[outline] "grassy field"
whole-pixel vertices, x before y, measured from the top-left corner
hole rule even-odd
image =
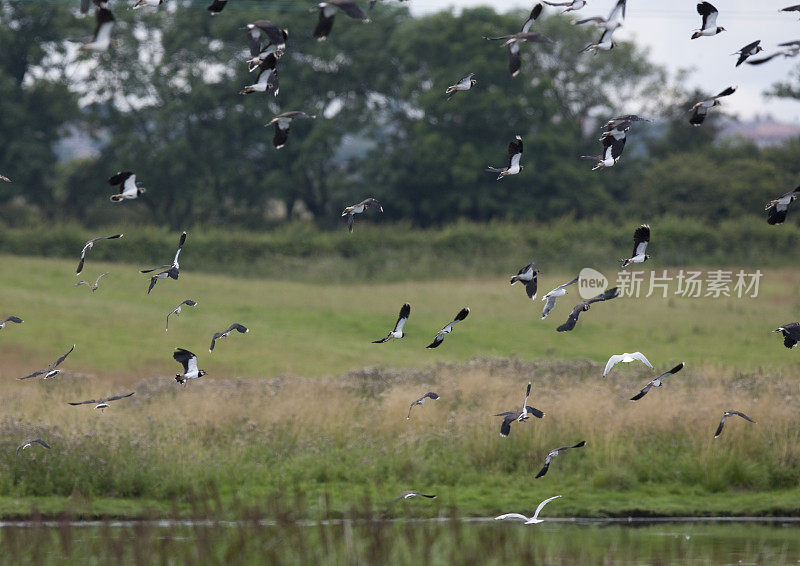
[[[23,316],[25,323],[0,330],[0,515],[26,515],[33,504],[50,513],[66,507],[78,514],[137,515],[148,509],[191,513],[193,501],[219,501],[220,509],[245,503],[269,513],[269,500],[278,492],[300,498],[310,516],[337,516],[364,507],[380,513],[436,516],[452,506],[465,515],[531,511],[540,499],[560,493],[559,515],[797,514],[800,502],[800,419],[795,408],[800,392],[796,357],[770,329],[796,318],[800,271],[766,271],[759,299],[622,298],[592,307],[572,333],[554,332],[578,299],[572,291],[545,321],[540,321],[540,302],[534,305],[504,278],[360,285],[246,280],[182,270],[180,281],[160,282],[147,297],[147,279],[130,265],[87,262],[86,276],[110,270],[96,294],[74,286],[74,262],[3,257],[2,311]],[[686,370],[635,404],[627,400],[653,375],[643,366],[622,366],[603,380],[601,368],[610,354],[641,349],[660,371],[685,360]],[[533,405],[547,412],[546,418],[513,425],[509,439],[499,438],[499,419],[490,415],[517,407],[528,379],[534,382]],[[183,388],[173,380],[178,366],[170,357],[175,345],[195,351],[208,376]],[[56,380],[21,382],[15,379],[50,363],[74,343],[78,345]],[[404,300],[414,305],[404,341],[370,344],[390,329]],[[437,350],[425,350],[431,336],[464,305],[473,312]],[[588,447],[557,457],[545,479],[533,480],[549,448],[586,439]],[[102,412],[65,403],[130,391],[137,393]],[[233,336],[208,353],[211,334],[235,320],[252,328],[250,334]],[[735,408],[750,414],[759,424],[731,421],[717,441],[712,435],[723,410]],[[387,510],[388,503],[403,488],[439,493],[434,502],[410,500]],[[14,449],[23,438],[40,435],[53,445],[53,450],[27,449],[14,467]],[[187,296],[200,304],[171,320],[169,333],[164,332],[165,313]],[[405,418],[409,403],[431,388],[442,396]],[[545,291],[569,276],[542,274]]]

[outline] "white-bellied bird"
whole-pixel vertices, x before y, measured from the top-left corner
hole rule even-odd
[[[197,301],[190,299],[185,299],[177,306],[173,309],[167,314],[166,319],[165,332],[168,331],[169,317],[174,314],[175,315],[179,315],[182,311],[182,307],[185,305],[191,307],[197,306]]]
[[[619,291],[617,287],[609,289],[593,298],[580,303],[574,307],[566,322],[557,328],[558,332],[572,331],[575,328],[581,312],[588,311],[591,305],[597,302],[609,300],[619,296]]]
[[[338,10],[342,11],[351,18],[361,20],[366,23],[370,21],[369,19],[356,2],[352,0],[325,0],[317,5],[319,12],[319,19],[316,27],[313,33],[313,37],[320,41],[326,40],[333,26],[335,16]]]
[[[119,187],[119,193],[110,196],[111,202],[120,202],[123,200],[136,199],[147,191],[136,180],[136,175],[130,171],[124,171],[116,174],[109,178],[108,182],[110,185]]]
[[[262,92],[271,93],[276,97],[280,90],[279,85],[277,67],[277,59],[274,54],[270,54],[258,64],[258,74],[255,83],[244,87],[240,94],[246,95],[255,92]]]
[[[770,201],[766,204],[765,209],[768,213],[768,224],[773,225],[782,224],[786,218],[789,204],[798,198],[798,193],[800,193],[800,186],[791,191],[786,193],[780,197]]]
[[[505,417],[501,423],[500,434],[503,437],[507,437],[510,433],[510,426],[513,421],[523,422],[529,419],[531,415],[541,419],[546,413],[527,404],[531,390],[532,384],[530,381],[527,386],[526,393],[521,410],[517,411],[508,411],[493,415]]]
[[[253,22],[246,24],[246,29],[250,44],[250,51],[251,57],[258,57],[263,51],[268,50],[277,57],[281,57],[285,49],[289,34],[288,29],[282,28],[276,24],[269,20],[257,20]]]
[[[104,272],[99,275],[96,279],[94,283],[84,280],[78,281],[74,286],[78,286],[85,285],[89,287],[92,292],[95,292],[98,288],[100,279],[110,272]]]
[[[524,285],[526,293],[531,300],[535,300],[538,288],[538,278],[539,270],[534,268],[535,261],[521,268],[516,275],[513,275],[510,279],[511,286],[517,282],[520,282]]]
[[[792,58],[800,54],[800,40],[795,40],[787,42],[781,43],[778,45],[785,48],[762,57],[753,59],[748,59],[747,63],[751,65],[760,65],[769,61],[777,57],[782,56],[785,58]]]
[[[454,85],[448,86],[446,90],[447,100],[449,100],[453,97],[456,92],[461,91],[466,91],[471,89],[478,82],[473,78],[476,73],[469,73],[469,74],[459,79]]]
[[[573,25],[581,25],[589,23],[595,24],[599,28],[605,31],[612,32],[622,26],[625,17],[626,5],[626,0],[618,0],[612,9],[609,13],[608,17],[597,16],[573,21]]]
[[[552,450],[547,454],[543,468],[540,470],[536,476],[537,479],[544,476],[549,469],[550,464],[553,458],[559,455],[559,453],[564,452],[570,449],[584,447],[586,443],[585,441],[581,441],[575,445],[569,446],[563,446]]]
[[[509,513],[497,516],[494,520],[503,520],[516,519],[524,521],[524,524],[538,524],[545,521],[538,519],[539,514],[546,504],[553,500],[561,497],[561,495],[557,495],[546,499],[539,504],[536,509],[534,514],[531,518],[518,513]]]
[[[523,142],[521,136],[516,135],[514,140],[510,141],[508,148],[509,162],[507,167],[503,168],[497,168],[492,166],[488,166],[486,171],[495,173],[499,173],[497,180],[499,180],[510,175],[515,175],[521,172],[524,167],[519,163],[523,152]]]
[[[601,138],[602,148],[602,155],[581,155],[580,158],[595,161],[592,171],[602,168],[613,167],[619,160],[623,152],[626,142],[626,136],[624,131],[614,130],[614,132],[620,132],[615,135],[605,135]]]
[[[145,273],[158,272],[150,278],[150,284],[147,292],[148,296],[158,280],[161,279],[171,278],[177,280],[179,277],[179,256],[186,239],[187,233],[183,232],[179,240],[179,245],[172,264],[141,270],[140,273]]]
[[[407,417],[407,421],[410,419],[411,411],[413,407],[418,405],[421,406],[424,404],[425,400],[429,398],[433,400],[437,400],[441,397],[433,391],[427,393],[415,401],[410,405]]]
[[[189,380],[197,379],[207,374],[204,370],[198,368],[198,360],[196,355],[190,351],[182,348],[176,348],[173,354],[174,359],[183,366],[183,373],[176,374],[175,378],[178,383],[184,384]]]
[[[57,369],[54,369],[61,364],[75,348],[76,344],[73,344],[69,351],[60,357],[44,369],[32,373],[24,377],[18,378],[20,380],[25,380],[42,375],[44,380],[54,377],[61,372]]]
[[[89,400],[78,402],[69,402],[68,404],[75,406],[79,405],[88,404],[96,404],[95,409],[98,409],[104,412],[104,409],[110,407],[109,403],[120,399],[127,398],[133,396],[135,392],[124,394],[104,398]]]
[[[736,87],[729,87],[716,95],[699,101],[691,108],[692,114],[690,118],[690,123],[695,126],[700,126],[704,121],[710,109],[721,104],[719,98],[731,95],[736,91]]]
[[[580,277],[577,277],[568,282],[558,286],[547,293],[542,299],[545,304],[542,313],[542,321],[546,318],[555,306],[557,298],[561,297],[567,294],[567,287],[578,282]]]
[[[725,422],[728,417],[736,415],[752,423],[756,423],[756,421],[752,419],[743,413],[739,411],[733,410],[729,410],[724,412],[714,436],[715,439],[719,437],[722,432]]]
[[[347,226],[350,233],[353,233],[354,223],[354,215],[363,213],[366,210],[370,208],[375,209],[382,213],[383,212],[383,208],[380,202],[376,199],[370,197],[354,205],[346,207],[341,214],[342,217],[346,217]]]
[[[718,11],[713,5],[706,1],[697,4],[696,9],[698,14],[702,16],[702,22],[701,27],[692,34],[691,39],[696,39],[703,36],[713,36],[727,30],[723,27],[717,26]]]
[[[216,340],[229,337],[232,331],[236,331],[239,333],[248,333],[249,329],[243,325],[239,323],[232,323],[226,330],[214,333],[211,343],[210,342],[209,352],[212,352],[214,349]]]
[[[410,315],[411,308],[410,304],[406,303],[400,309],[398,318],[393,330],[389,332],[389,333],[386,337],[379,340],[373,341],[373,343],[383,343],[393,339],[399,339],[404,337],[404,327]]]
[[[650,240],[650,225],[644,224],[636,228],[634,235],[634,246],[632,254],[630,258],[626,258],[620,259],[622,269],[634,263],[643,263],[649,259],[650,259],[650,255],[646,254],[646,250]]]
[[[640,391],[640,392],[630,399],[632,401],[637,401],[647,394],[652,387],[660,387],[665,379],[681,371],[686,364],[682,362],[668,371],[660,375],[656,378],[648,382]]]
[[[791,349],[800,341],[800,323],[796,322],[793,322],[782,325],[772,332],[779,332],[783,334],[785,347]]]
[[[87,241],[82,249],[79,262],[76,271],[76,275],[80,274],[83,269],[85,261],[86,253],[93,248],[96,242],[103,240],[117,239],[123,237],[122,233],[117,234],[105,237],[96,237]]]
[[[645,355],[637,351],[637,352],[612,355],[607,362],[603,373],[603,377],[606,377],[610,370],[618,363],[630,363],[636,361],[640,361],[653,370],[653,367]]]
[[[432,343],[425,348],[436,348],[443,342],[446,335],[451,333],[455,324],[466,319],[470,312],[469,308],[465,307],[458,312],[454,319],[441,329],[435,336]]]
[[[275,135],[274,133],[273,144],[276,149],[282,148],[287,142],[291,124],[294,119],[315,119],[316,115],[310,115],[302,111],[288,111],[274,116],[267,125],[274,125]]]

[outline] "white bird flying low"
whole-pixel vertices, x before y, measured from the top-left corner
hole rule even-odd
[[[690,123],[694,126],[699,127],[704,121],[710,109],[721,104],[719,98],[731,95],[736,91],[736,87],[729,87],[716,95],[699,101],[691,108],[692,114],[690,118]]]
[[[418,405],[421,406],[424,404],[425,400],[429,398],[433,400],[438,400],[440,396],[433,391],[427,393],[415,401],[410,405],[407,417],[407,421],[410,419],[411,411],[413,407]]]
[[[54,369],[62,363],[75,348],[76,344],[73,344],[69,351],[60,357],[54,362],[42,370],[34,372],[24,377],[17,379],[21,380],[25,380],[42,375],[44,376],[43,379],[50,379],[60,373],[60,370]]]
[[[75,406],[79,405],[88,404],[96,404],[95,409],[98,409],[104,412],[104,409],[110,407],[109,403],[113,401],[133,396],[135,392],[130,393],[121,395],[98,399],[89,400],[78,402],[69,402],[68,404]]]
[[[235,330],[240,333],[248,333],[249,329],[243,325],[239,323],[232,323],[229,328],[223,331],[214,333],[210,346],[209,351],[211,353],[214,349],[216,340],[228,337],[233,330]]]
[[[636,361],[640,361],[652,369],[654,368],[642,353],[637,351],[637,352],[612,355],[609,359],[606,365],[603,374],[604,378],[617,363],[628,363]]]
[[[147,191],[136,180],[136,175],[130,171],[119,172],[108,179],[110,185],[119,187],[119,193],[110,196],[111,202],[120,202],[124,200],[136,199]]]
[[[366,210],[370,208],[376,209],[383,214],[383,207],[377,199],[373,198],[368,198],[354,205],[346,207],[342,212],[341,216],[346,218],[348,230],[351,234],[353,232],[354,224],[354,215],[363,213]]]
[[[521,514],[515,513],[509,513],[497,516],[494,520],[499,520],[518,519],[524,521],[524,524],[538,524],[544,522],[544,521],[538,518],[540,512],[546,504],[555,499],[562,497],[561,495],[556,495],[541,502],[537,507],[533,516],[529,518]]]
[[[572,446],[565,446],[554,449],[550,451],[546,457],[544,466],[538,473],[536,476],[537,479],[544,476],[547,472],[552,459],[560,453],[570,449],[584,447],[586,443],[585,441],[582,441]]]
[[[93,248],[95,243],[99,241],[104,240],[117,239],[123,237],[123,233],[105,237],[96,237],[86,242],[81,252],[80,257],[79,263],[76,270],[76,275],[80,274],[84,266],[85,258],[87,252]]]
[[[726,31],[724,27],[717,26],[716,22],[718,15],[718,11],[713,5],[706,1],[697,4],[696,9],[698,14],[702,16],[702,21],[701,28],[692,34],[691,39],[696,39],[700,37],[717,35],[723,31]]]
[[[683,369],[685,363],[681,361],[681,363],[647,383],[643,389],[636,395],[629,400],[636,401],[642,398],[653,387],[661,387],[663,380],[677,373]]]
[[[628,0],[618,0],[612,9],[607,18],[601,16],[597,16],[574,21],[572,23],[575,25],[580,25],[590,23],[594,24],[602,30],[612,32],[623,25],[624,17],[625,19],[626,1]]]
[[[735,410],[729,410],[724,412],[714,436],[715,439],[721,435],[725,422],[728,417],[736,415],[752,423],[757,423],[755,421],[743,413]]]
[[[509,175],[515,175],[521,172],[524,167],[519,163],[523,152],[523,143],[522,139],[519,135],[515,135],[515,140],[510,141],[508,148],[509,162],[507,167],[503,168],[496,168],[492,166],[488,166],[486,171],[495,173],[499,173],[497,180],[499,180]]]
[[[184,372],[181,374],[176,374],[175,378],[178,383],[184,384],[189,380],[197,379],[207,374],[204,370],[198,368],[198,360],[195,354],[183,348],[177,348],[173,354],[173,358],[183,366]]]
[[[383,343],[393,339],[399,339],[405,336],[403,329],[410,315],[411,306],[406,302],[401,308],[395,327],[385,338],[378,340],[372,342],[375,343]]]
[[[453,85],[449,86],[446,90],[447,100],[449,100],[453,97],[456,92],[461,91],[466,91],[471,89],[477,82],[474,78],[475,73],[469,73],[469,74],[461,78],[458,82]]]
[[[555,288],[547,293],[542,299],[545,304],[542,313],[542,320],[546,318],[555,306],[557,298],[567,295],[566,287],[576,283],[580,280],[578,276],[572,280]]]
[[[798,193],[800,193],[800,186],[778,198],[771,201],[766,204],[765,209],[768,213],[768,224],[771,225],[782,224],[786,218],[789,204],[798,198]]]
[[[434,338],[432,343],[425,348],[436,348],[443,342],[446,335],[451,333],[455,324],[466,319],[470,312],[470,309],[465,307],[461,309],[454,319],[439,331]]]
[[[510,280],[511,285],[520,282],[524,284],[527,295],[531,300],[535,300],[537,294],[538,284],[537,278],[540,270],[534,268],[535,263],[532,262],[520,269],[517,275],[512,276]]]
[[[185,299],[166,316],[165,333],[168,329],[169,317],[174,314],[175,315],[179,315],[182,311],[182,306],[185,305],[191,307],[197,306],[197,302],[191,299]]]
[[[633,252],[630,258],[622,259],[621,258],[622,268],[624,268],[631,264],[638,263],[643,263],[651,257],[645,253],[650,240],[650,225],[644,224],[638,227],[637,227],[634,233],[634,245]]]

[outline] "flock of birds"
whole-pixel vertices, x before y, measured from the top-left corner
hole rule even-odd
[[[279,94],[277,64],[287,48],[288,31],[267,19],[246,24],[250,58],[246,60],[250,71],[258,71],[255,82],[241,90],[242,94],[258,93]],[[502,41],[509,51],[509,71],[513,77],[521,71],[521,48],[524,43],[553,44],[553,40],[532,30],[545,5],[564,8],[563,12],[577,12],[587,5],[586,0],[546,1],[535,4],[519,32],[484,38],[491,41]],[[603,125],[602,150],[599,155],[581,157],[595,162],[593,169],[612,167],[620,160],[632,123],[651,121],[633,114],[615,116]],[[115,19],[106,0],[81,0],[80,11],[85,14],[94,3],[96,24],[93,36],[75,39],[84,51],[95,52],[107,50],[111,44]],[[614,48],[613,34],[624,24],[627,0],[618,0],[607,17],[597,16],[572,21],[575,25],[592,24],[598,28],[600,37],[582,50],[596,54]],[[354,0],[327,0],[318,3],[319,17],[313,36],[324,41],[332,31],[335,16],[340,12],[353,19],[370,22],[365,13]],[[760,58],[753,58],[763,50],[758,39],[735,52],[737,67],[743,63],[761,65],[778,56],[793,57],[800,53],[800,40],[777,44],[781,49]],[[541,420],[546,413],[528,404],[532,385],[529,381],[521,408],[495,414],[501,418],[500,435],[507,438],[513,422],[522,423],[533,417]],[[108,183],[119,190],[109,198],[115,203],[142,197],[145,191],[132,171],[122,171],[109,178]],[[182,232],[172,263],[139,271],[150,276],[148,296],[159,280],[179,279],[179,258],[188,234]],[[315,119],[314,115],[296,110],[277,114],[268,124],[274,126],[273,146],[280,149],[287,143],[291,122],[297,119]],[[185,348],[177,348],[172,355],[184,370],[174,377],[180,385],[202,377],[207,373],[198,367],[198,356]],[[715,36],[726,30],[716,24],[720,13],[710,2],[700,2],[695,9],[702,18],[701,27],[691,35],[692,39]],[[487,172],[496,173],[499,180],[522,172],[523,139],[517,134],[508,146],[508,163],[506,167],[488,167]],[[575,305],[565,322],[556,329],[565,333],[574,329],[581,313],[588,311],[593,304],[618,298],[620,290],[612,288]],[[633,250],[630,257],[621,260],[622,268],[647,261],[651,257],[646,253],[651,234],[649,225],[643,224],[635,229]],[[720,99],[733,94],[736,87],[728,87],[717,94],[699,101],[691,108],[690,124],[700,127],[711,108],[720,104]],[[769,225],[785,222],[789,204],[800,194],[799,187],[766,204]],[[521,282],[530,301],[537,298],[539,271],[531,261],[510,279],[511,285]],[[353,231],[355,216],[371,209],[383,212],[382,204],[373,197],[345,208],[342,213],[349,231]],[[577,277],[556,287],[543,296],[542,320],[555,309],[557,299],[566,295],[569,287],[579,282]],[[405,303],[392,330],[375,344],[403,339],[412,305]],[[438,348],[457,324],[467,319],[471,309],[464,307],[434,337],[428,348]],[[607,375],[616,364],[638,361],[653,369],[652,363],[640,352],[611,355],[602,376]],[[74,344],[68,351],[46,367],[18,379],[25,380],[40,377],[47,380],[59,374],[59,367],[75,348]],[[648,382],[630,401],[639,401],[653,388],[661,387],[666,379],[681,371],[685,364],[681,363]],[[546,475],[553,459],[566,451],[586,447],[585,440],[572,445],[562,446],[548,451],[536,479]],[[474,73],[469,73],[444,90],[448,100],[458,93],[471,90],[477,83]],[[800,323],[792,322],[774,330],[783,334],[786,348],[794,347],[800,340]],[[88,252],[100,241],[120,239],[123,233],[89,239],[81,251],[76,276],[83,271]],[[538,514],[547,503],[562,496],[556,495],[541,502],[531,518],[511,512],[495,518],[522,520],[527,524],[541,523]],[[74,405],[92,404],[102,412],[111,402],[131,397],[135,392],[70,403]],[[234,322],[225,330],[213,334],[208,352],[213,352],[217,340],[228,337],[233,332],[248,333],[247,326]],[[756,422],[741,411],[726,410],[713,437],[719,437],[727,418],[735,415],[750,422]],[[196,307],[197,301],[186,298],[166,315],[165,331],[168,331],[170,315],[180,315],[183,307]],[[15,461],[21,451],[37,444],[48,450],[50,446],[41,438],[31,438],[20,444],[15,452]],[[407,419],[411,418],[412,408],[441,397],[431,390],[409,405]],[[437,496],[416,491],[403,491],[392,503],[417,496],[432,498]],[[166,0],[138,0],[132,8],[157,7]],[[208,9],[214,16],[223,11],[228,1],[214,0]],[[106,271],[93,282],[82,280],[75,283],[96,291]],[[22,324],[19,316],[8,316],[0,324],[1,330],[9,323]],[[787,12],[800,12],[800,5],[783,8]],[[0,175],[0,181],[11,182],[10,178]],[[370,0],[370,9],[379,1]]]

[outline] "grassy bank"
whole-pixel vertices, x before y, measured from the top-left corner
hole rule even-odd
[[[198,273],[187,266],[179,281],[160,282],[148,297],[146,279],[133,266],[87,261],[87,274],[110,270],[96,294],[74,286],[73,261],[5,257],[2,308],[26,319],[0,331],[0,515],[25,515],[34,503],[49,513],[65,508],[84,515],[140,515],[148,510],[192,513],[193,501],[218,501],[221,509],[245,503],[267,510],[276,492],[299,497],[311,517],[340,516],[358,508],[381,514],[402,488],[438,492],[435,502],[404,501],[388,513],[433,516],[452,506],[466,516],[531,510],[539,500],[557,493],[564,495],[559,513],[566,515],[797,514],[800,497],[800,420],[793,404],[800,394],[796,353],[769,330],[795,317],[800,271],[767,270],[758,299],[622,298],[591,308],[571,334],[555,332],[577,299],[572,291],[544,322],[522,291],[503,278],[351,285],[253,280]],[[642,365],[621,365],[603,380],[601,367],[612,352],[643,350],[659,371],[685,360],[687,369],[637,403],[627,401],[653,374]],[[518,407],[527,380],[534,381],[533,405],[547,412],[546,418],[513,425],[511,437],[500,439],[498,412]],[[179,366],[170,357],[175,345],[195,350],[208,376],[183,388],[172,379]],[[370,344],[391,328],[399,305],[407,300],[414,305],[404,340],[382,345]],[[49,364],[73,343],[79,344],[55,380],[22,382],[14,379]],[[464,304],[472,308],[471,316],[436,350],[424,349],[435,332]],[[556,458],[547,477],[533,481],[549,448],[586,440],[587,447]],[[131,391],[137,394],[114,404],[104,413],[66,403]],[[211,334],[237,320],[252,330],[221,342],[212,354],[206,352]],[[733,420],[717,441],[712,436],[723,410],[735,408],[751,415],[759,424]],[[163,331],[165,313],[186,296],[200,303],[171,321],[169,334]],[[39,435],[54,446],[49,452],[35,446],[13,458],[18,442]],[[431,389],[442,396],[405,418],[409,403]],[[568,276],[543,274],[541,286],[549,288]]]
[[[344,228],[336,232],[322,231],[307,223],[278,226],[262,233],[187,226],[189,238],[181,259],[187,265],[206,271],[322,283],[336,282],[430,280],[443,278],[499,276],[514,271],[535,257],[545,272],[570,271],[590,266],[600,269],[617,269],[618,259],[629,254],[636,222],[649,222],[653,230],[651,253],[659,266],[701,265],[705,266],[778,267],[796,265],[799,258],[796,243],[800,237],[800,227],[791,222],[781,226],[768,226],[764,220],[750,217],[713,224],[678,217],[642,218],[623,224],[605,219],[587,220],[562,219],[546,224],[496,222],[485,224],[462,222],[439,228],[423,230],[404,225],[388,225],[373,217],[359,222],[353,235]],[[29,228],[0,228],[0,250],[9,255],[76,258],[86,240],[99,234],[125,233],[124,239],[107,246],[99,245],[91,252],[94,258],[140,265],[159,265],[172,256],[178,235],[161,228],[127,224],[90,230],[76,225],[54,225],[43,231],[39,225]]]

